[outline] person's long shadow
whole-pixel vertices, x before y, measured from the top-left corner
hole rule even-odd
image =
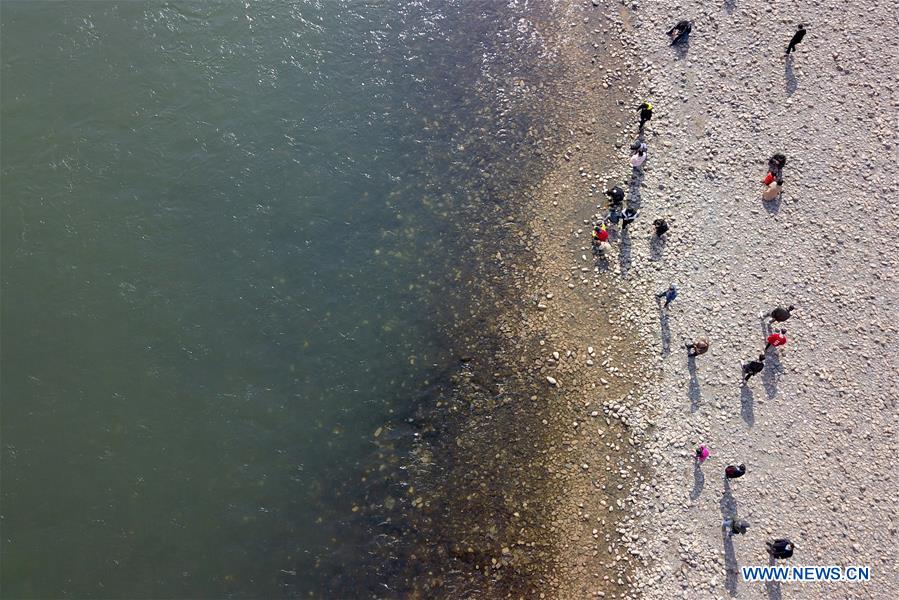
[[[599,249],[595,244],[592,249],[592,253],[594,258],[593,265],[601,272],[605,272],[609,271],[610,267],[608,255],[604,252]]]
[[[619,267],[621,276],[623,279],[627,279],[628,274],[631,263],[631,245],[630,236],[626,229],[622,228],[620,233],[619,254]]]
[[[744,384],[741,388],[741,415],[745,423],[751,428],[754,424],[754,410],[753,406],[754,402],[753,393],[750,387]]]
[[[692,355],[688,355],[688,369],[690,377],[689,383],[688,396],[691,402],[690,410],[693,414],[698,410],[701,397],[701,393],[696,370],[696,357]]]
[[[767,581],[765,584],[767,595],[769,600],[781,600],[781,589],[779,581]],[[775,566],[776,561],[773,556],[769,556],[769,566]]]
[[[785,83],[787,96],[791,96],[796,91],[797,87],[797,83],[793,69],[793,54],[787,54],[785,61]]]
[[[737,578],[738,568],[732,538],[728,531],[725,528],[724,533],[725,567],[726,571],[726,588],[732,597],[736,594]],[[722,521],[732,520],[737,518],[737,504],[732,494],[730,486],[730,480],[725,478],[724,481],[724,490],[719,505]]]
[[[690,499],[695,501],[700,495],[704,487],[705,479],[704,474],[701,469],[700,464],[698,460],[694,460],[694,486],[690,493]]]
[[[772,399],[776,395],[777,389],[777,383],[780,376],[783,372],[783,367],[777,350],[769,354],[765,361],[766,365],[762,373],[763,384],[768,400]]]
[[[733,496],[729,479],[725,478],[724,481],[724,488],[719,506],[723,520],[724,519],[729,517],[734,518],[737,516],[737,503]]]
[[[632,177],[630,178],[629,185],[627,206],[636,210],[639,210],[641,203],[641,188],[644,177],[643,170],[634,168],[632,171]]]
[[[662,346],[662,351],[661,353],[662,357],[667,357],[670,353],[670,346],[671,338],[669,322],[667,309],[660,307],[660,330]]]
[[[690,39],[689,41],[690,33],[684,35],[676,42],[671,45],[673,49],[677,60],[682,60],[686,58],[689,50]]]
[[[760,322],[762,333],[762,339],[766,339],[769,334],[770,334],[770,330],[771,326],[768,320],[768,316],[764,315],[760,318]]]
[[[725,565],[726,575],[725,586],[730,596],[736,596],[737,590],[739,566],[737,562],[732,536],[728,530],[723,528],[723,542],[725,558]]]
[[[661,260],[663,253],[664,248],[666,243],[664,237],[659,237],[654,235],[650,242],[650,261],[657,261]]]

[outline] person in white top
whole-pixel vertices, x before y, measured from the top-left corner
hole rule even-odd
[[[783,179],[770,183],[763,191],[762,198],[766,201],[770,201],[775,199],[781,194],[783,186]]]
[[[646,150],[640,149],[631,158],[631,163],[632,167],[636,169],[640,169],[646,161],[647,155]]]

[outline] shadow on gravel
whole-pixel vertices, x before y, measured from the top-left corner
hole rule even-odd
[[[770,333],[771,326],[768,320],[767,316],[761,316],[760,319],[760,324],[762,332],[762,339],[766,339]]]
[[[704,474],[701,469],[699,462],[694,460],[694,486],[690,493],[690,499],[695,501],[700,495],[704,487],[705,479]]]
[[[722,529],[723,533],[723,542],[725,558],[725,563],[726,577],[725,586],[730,596],[736,596],[738,579],[739,566],[736,559],[735,551],[733,542],[733,538],[726,529]]]
[[[728,15],[732,13],[734,9],[736,4],[736,0],[725,0],[724,4],[724,8]]]
[[[676,43],[672,45],[675,56],[677,60],[684,60],[687,56],[689,49],[689,33]]]
[[[696,371],[696,357],[694,356],[688,355],[688,369],[690,376],[688,394],[688,396],[691,402],[690,410],[694,413],[698,410],[701,397],[701,392]]]
[[[629,183],[629,193],[627,202],[627,206],[639,211],[642,200],[641,197],[641,188],[644,177],[643,170],[634,168]],[[642,141],[643,137],[642,134],[638,139],[638,141]]]
[[[601,272],[607,272],[610,270],[610,266],[609,259],[606,253],[603,252],[594,246],[592,252],[594,259],[593,265]]]
[[[768,600],[781,600],[782,596],[781,594],[780,581],[769,581],[765,583]],[[776,564],[776,560],[772,557],[769,557],[769,566],[773,566]]]
[[[658,261],[662,259],[664,249],[665,245],[665,239],[657,236],[652,236],[650,243],[650,261]]]
[[[762,200],[762,204],[766,211],[770,215],[774,215],[778,214],[781,206],[781,200],[782,194],[777,196],[774,200],[768,201]]]
[[[772,399],[776,395],[777,389],[777,383],[784,370],[778,353],[776,350],[766,357],[766,366],[762,373],[763,384],[768,400]]]
[[[754,424],[754,411],[753,406],[754,400],[752,391],[748,386],[744,385],[741,388],[741,415],[745,423],[751,428]]]
[[[630,236],[626,229],[622,229],[620,234],[619,255],[619,267],[621,276],[623,279],[627,279],[628,274],[631,263],[631,245]]]
[[[722,520],[728,518],[735,518],[737,515],[737,503],[732,494],[732,492],[729,479],[724,478],[724,488],[721,499],[719,503],[719,507],[721,512]]]
[[[670,349],[671,337],[668,314],[667,309],[660,308],[660,328],[662,347],[661,355],[666,358],[670,353]]]
[[[793,55],[791,54],[785,58],[785,86],[787,95],[790,96],[797,90],[797,82],[793,70]]]
[[[726,587],[731,596],[736,595],[737,577],[738,568],[732,539],[725,530],[724,535],[725,564],[726,572]],[[730,480],[724,478],[724,488],[719,505],[721,514],[722,522],[728,519],[735,519],[737,516],[737,505],[736,501],[733,497],[730,485]]]

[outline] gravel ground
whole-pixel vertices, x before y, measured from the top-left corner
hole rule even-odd
[[[897,265],[896,68],[899,52],[885,37],[896,30],[897,8],[892,2],[819,0],[784,4],[756,1],[627,3],[620,19],[637,57],[633,66],[641,78],[634,108],[644,99],[654,103],[655,115],[645,129],[650,158],[629,195],[640,204],[640,214],[628,237],[613,244],[613,272],[595,272],[597,282],[616,276],[630,281],[631,307],[617,320],[632,333],[658,372],[628,398],[621,413],[635,431],[639,452],[652,471],[651,481],[636,485],[628,501],[633,513],[618,529],[638,563],[628,595],[651,598],[898,598],[895,452],[897,383]],[[867,583],[745,583],[737,567],[768,564],[765,540],[788,536],[797,546],[789,565],[870,566],[873,580]],[[765,370],[742,387],[740,364],[762,352],[766,333],[760,313],[793,303],[797,308],[789,321],[786,347],[769,350]],[[761,182],[769,155],[786,154],[784,193],[778,201],[763,203]],[[663,33],[681,18],[694,21],[688,46],[670,48]],[[721,533],[722,517],[734,514],[751,522],[748,534],[727,539]],[[711,350],[690,364],[683,340],[702,335],[711,339]],[[664,215],[673,226],[663,244],[653,244],[649,224]],[[680,294],[667,311],[657,308],[653,293],[676,284]],[[784,49],[800,21],[809,31],[791,59],[785,60]],[[749,473],[725,487],[724,466],[744,462]],[[691,451],[702,442],[715,450],[701,468],[694,467]],[[637,131],[635,115],[626,135],[633,139]],[[620,149],[621,164],[628,165],[627,147]]]
[[[560,136],[569,145],[546,181],[531,229],[538,249],[534,272],[544,282],[531,298],[534,326],[546,333],[546,356],[533,367],[553,381],[537,394],[553,404],[555,414],[543,425],[558,433],[550,475],[559,491],[557,514],[546,533],[556,540],[560,569],[540,597],[666,598],[898,598],[899,590],[894,462],[899,334],[889,312],[897,306],[897,251],[896,82],[897,48],[881,38],[896,30],[897,10],[884,0],[795,2],[786,7],[760,1],[618,2],[609,0],[557,6],[566,14],[546,37],[567,56],[572,69],[558,92],[572,123]],[[869,583],[746,583],[737,568],[769,564],[764,541],[788,536],[797,546],[789,565],[870,566]],[[613,229],[611,251],[605,259],[590,256],[590,220],[605,215],[602,189],[620,183],[640,215],[625,235]],[[798,307],[786,325],[788,345],[769,351],[765,370],[743,387],[740,366],[763,351],[767,329],[759,314],[790,303]],[[642,173],[631,173],[628,147],[637,135],[636,107],[646,99],[656,110],[645,131],[650,155]],[[786,154],[784,194],[777,200],[763,203],[761,180],[774,153]],[[671,48],[664,32],[681,18],[694,21],[689,45]],[[735,515],[752,523],[746,535],[724,538],[722,518]],[[700,335],[710,338],[711,350],[691,363],[682,344]],[[800,21],[809,31],[790,60],[785,60],[785,47]],[[674,282],[680,294],[667,311],[660,308],[654,296]],[[725,487],[724,467],[745,462],[749,473]],[[662,216],[672,225],[662,244],[653,240],[651,223]],[[715,450],[700,469],[692,461],[693,448],[702,443]]]

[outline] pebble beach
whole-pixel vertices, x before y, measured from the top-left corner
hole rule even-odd
[[[894,462],[899,332],[895,322],[897,258],[896,75],[899,52],[881,38],[896,27],[895,7],[884,1],[867,3],[824,0],[783,6],[762,2],[587,2],[570,7],[557,41],[577,63],[568,96],[573,115],[568,144],[555,171],[544,183],[544,204],[530,225],[540,241],[544,287],[535,303],[547,332],[547,386],[555,391],[565,464],[558,475],[562,489],[556,524],[561,571],[549,587],[557,597],[682,598],[893,598],[899,596]],[[789,537],[797,548],[788,565],[868,566],[872,579],[864,583],[745,583],[738,568],[769,564],[765,541]],[[640,213],[625,235],[613,227],[610,253],[598,259],[591,254],[590,231],[608,212],[604,190],[619,184]],[[760,355],[770,330],[762,314],[794,304],[785,346],[769,349],[763,372],[742,386],[741,364]],[[642,171],[630,171],[630,146],[637,136],[637,106],[647,100],[656,109],[644,132],[650,155]],[[772,202],[761,199],[769,156],[786,154],[783,193]],[[664,33],[681,18],[694,24],[688,43],[672,47]],[[752,524],[745,536],[723,536],[721,522],[736,515]],[[683,344],[704,335],[711,349],[691,362]],[[654,297],[672,283],[680,294],[665,311]],[[800,22],[809,32],[789,58],[784,50]],[[745,463],[748,474],[725,485],[725,465]],[[664,217],[672,228],[661,241],[653,239],[652,222]],[[692,451],[702,443],[713,449],[711,458],[698,467]],[[626,495],[610,502],[616,488]]]

